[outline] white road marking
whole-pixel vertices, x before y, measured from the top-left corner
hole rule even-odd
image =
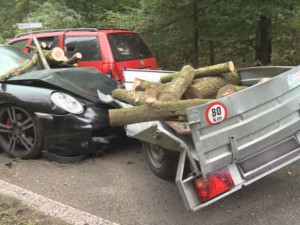
[[[56,201],[50,199],[34,193],[32,192],[11,184],[7,182],[0,180],[0,194],[15,198],[21,200],[25,204],[32,208],[42,212],[46,214],[60,219],[66,222],[76,225],[118,225],[118,224],[102,218],[88,213],[74,208]]]

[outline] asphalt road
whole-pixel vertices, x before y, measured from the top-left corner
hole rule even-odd
[[[194,213],[188,212],[184,207],[174,182],[162,180],[153,175],[147,166],[139,143],[135,141],[126,141],[121,143],[115,148],[107,150],[104,154],[89,158],[79,163],[73,164],[60,164],[43,159],[14,161],[5,154],[0,152],[0,179],[62,203],[114,222],[126,225],[137,225],[144,224],[149,225],[178,224],[233,225],[244,224],[300,224],[300,192],[299,188],[300,178],[300,163],[298,162],[280,170],[212,205]],[[5,164],[12,162],[11,168]]]

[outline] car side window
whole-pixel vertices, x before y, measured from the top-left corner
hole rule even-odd
[[[59,37],[57,36],[53,36],[49,37],[39,37],[37,38],[39,43],[40,43],[44,42],[49,49],[53,49],[55,47],[59,47]],[[35,46],[35,44],[33,40],[32,39],[31,45],[34,46]],[[32,50],[27,51],[30,53]]]
[[[67,36],[64,41],[65,47],[65,53],[67,58],[72,57],[75,53],[80,52],[82,55],[82,60],[80,61],[92,61],[101,60],[100,50],[99,46],[98,37],[96,36]]]
[[[26,39],[18,41],[8,44],[14,46],[18,48],[23,49],[24,48],[26,43],[27,43],[28,39]]]
[[[52,49],[56,47],[59,47],[59,37],[57,36],[52,36],[50,37],[39,37],[37,38],[39,42],[40,43],[44,42],[50,50],[51,49]],[[35,46],[35,45],[32,41],[32,45]]]

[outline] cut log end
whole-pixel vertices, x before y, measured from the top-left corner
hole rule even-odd
[[[231,61],[228,62],[228,67],[230,71],[230,72],[234,72],[235,70],[234,63]]]
[[[63,61],[65,57],[65,53],[64,52],[61,48],[57,47],[56,47],[52,49],[51,52],[50,59],[54,61],[59,62]]]
[[[132,90],[137,91],[139,91],[138,87],[141,85],[141,80],[140,79],[135,77],[133,82],[133,86]]]

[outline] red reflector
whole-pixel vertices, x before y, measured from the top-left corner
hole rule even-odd
[[[227,168],[226,167],[216,172],[210,174],[205,178],[200,178],[195,180],[194,182],[195,186],[198,196],[201,201],[201,202],[205,202],[221,194],[222,193],[227,191],[234,187],[234,184],[230,174]]]

